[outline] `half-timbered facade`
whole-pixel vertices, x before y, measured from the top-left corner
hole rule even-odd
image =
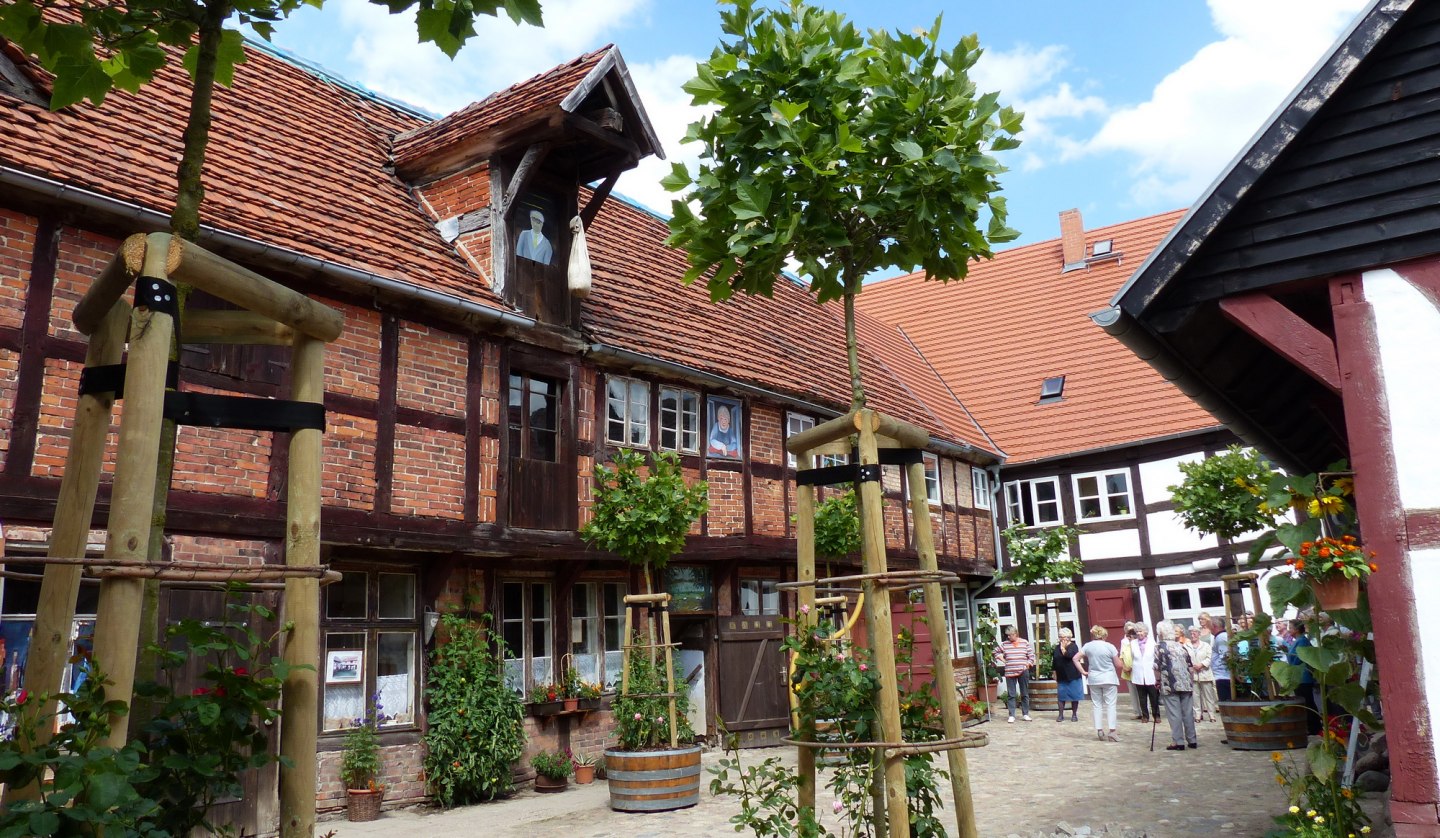
[[[339,804],[338,736],[376,692],[382,697],[387,800],[402,803],[425,795],[420,769],[425,654],[435,611],[491,612],[514,688],[523,691],[573,665],[588,679],[613,682],[618,668],[620,598],[640,583],[631,567],[587,548],[576,532],[589,515],[593,467],[618,447],[679,452],[688,475],[709,482],[711,507],[660,583],[678,597],[674,625],[696,701],[696,729],[713,730],[716,714],[757,743],[771,740],[786,723],[779,618],[791,608],[774,586],[794,573],[794,466],[782,449],[785,436],[843,412],[849,393],[840,312],[816,306],[797,283],[779,282],[774,297],[711,304],[703,288],[682,286],[683,256],[665,247],[663,221],[609,194],[620,174],[659,148],[618,51],[607,46],[437,121],[255,48],[215,101],[203,244],[303,291],[344,313],[344,334],[326,350],[323,559],[345,576],[322,592],[320,660],[361,661],[322,676],[321,805]],[[125,235],[166,227],[187,93],[182,70],[167,70],[142,96],[150,118],[135,119],[141,97],[113,92],[104,106],[47,110],[47,78],[8,47],[1,55],[0,117],[7,139],[0,147],[0,512],[6,530],[6,570],[27,572],[22,556],[45,548],[86,344],[69,320],[74,304]],[[873,407],[929,429],[925,487],[904,487],[896,468],[887,477],[887,532],[895,565],[915,562],[906,492],[927,493],[941,565],[980,585],[993,569],[994,528],[986,498],[972,489],[1000,460],[996,447],[899,330],[866,319],[861,356]],[[269,432],[181,427],[170,496],[167,547],[170,557],[257,564],[283,561],[285,443]],[[285,392],[288,368],[265,348],[192,343],[180,359],[180,388],[268,398]],[[20,683],[37,582],[10,577],[0,594],[6,689]],[[598,751],[608,734],[608,713],[527,721],[533,745]],[[169,615],[191,615],[196,594],[176,587],[165,594]],[[82,589],[76,636],[82,646],[94,608],[89,586]],[[224,301],[196,296],[191,307],[226,308]]]

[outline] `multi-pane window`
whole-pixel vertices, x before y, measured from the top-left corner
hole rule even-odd
[[[1133,517],[1133,508],[1128,469],[1074,475],[1073,480],[1078,519],[1083,521]]]
[[[559,417],[561,386],[558,381],[531,375],[522,371],[510,375],[507,419],[510,449],[513,455],[526,459],[559,462]]]
[[[1053,646],[1058,638],[1058,633],[1061,628],[1068,628],[1077,641],[1088,639],[1080,634],[1074,592],[1061,594],[1039,595],[1025,596],[1024,601],[1029,620],[1029,638],[1033,641],[1043,638]]]
[[[973,636],[970,616],[969,591],[964,585],[952,585],[943,587],[947,623],[950,630],[951,654],[954,659],[967,658],[973,654]]]
[[[1019,626],[1015,611],[1015,603],[1013,599],[1003,598],[976,600],[975,604],[978,616],[982,623],[987,619],[995,621],[996,627],[996,642],[1005,640],[1007,628]]]
[[[981,509],[991,509],[991,499],[989,473],[983,469],[971,467],[973,503],[975,507]]]
[[[813,428],[815,424],[815,418],[803,414],[787,413],[786,439]],[[789,468],[798,468],[798,462],[795,453],[787,453],[787,461]]]
[[[1022,522],[1027,527],[1044,526],[1062,523],[1059,478],[1052,477],[1009,482],[1004,485],[1010,523]]]
[[[554,681],[553,656],[552,603],[550,584],[542,582],[506,581],[501,584],[501,634],[503,645],[506,685],[521,695],[536,685]]]
[[[740,583],[740,605],[742,614],[747,616],[780,615],[780,596],[778,588],[778,580],[762,579],[742,579]]]
[[[1222,585],[1218,582],[1193,584],[1161,586],[1164,619],[1181,626],[1195,625],[1199,614],[1203,611],[1214,617],[1224,613],[1224,598]]]
[[[371,711],[367,697],[378,696],[380,726],[401,727],[414,725],[418,683],[419,617],[416,573],[375,570],[342,571],[342,580],[325,588],[323,680],[322,725],[327,732],[349,728]]]
[[[631,378],[611,376],[607,380],[607,402],[606,441],[613,444],[648,448],[650,439],[649,428],[650,394],[649,383]]]
[[[659,417],[660,427],[659,448],[669,450],[685,453],[699,453],[699,394],[693,391],[662,387],[660,391]]]
[[[938,456],[928,453],[923,453],[925,492],[927,501],[932,504],[937,504],[941,503],[940,486],[940,472]]]
[[[618,682],[621,675],[625,585],[617,582],[581,582],[572,588],[570,646],[571,662],[582,679],[609,687]]]

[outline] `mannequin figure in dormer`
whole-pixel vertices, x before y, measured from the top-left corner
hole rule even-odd
[[[530,228],[521,232],[517,240],[516,251],[517,256],[546,265],[550,264],[553,254],[552,245],[543,233],[545,219],[544,214],[539,210],[533,209],[529,212]]]

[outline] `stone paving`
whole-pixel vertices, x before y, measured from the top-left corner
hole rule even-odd
[[[1160,723],[1154,753],[1149,751],[1151,726],[1134,721],[1121,721],[1119,743],[1097,742],[1085,705],[1079,722],[1055,723],[1053,712],[1037,712],[1032,723],[990,722],[978,728],[991,736],[988,747],[967,750],[979,831],[984,838],[1031,838],[1038,833],[1051,834],[1062,821],[1078,833],[1081,827],[1153,838],[1217,835],[1258,838],[1273,826],[1270,818],[1283,808],[1284,794],[1275,779],[1269,752],[1239,752],[1219,743],[1223,735],[1219,723],[1200,725],[1198,750],[1167,752],[1168,726]],[[427,809],[388,812],[379,820],[365,825],[334,821],[320,824],[319,835],[333,829],[336,838],[407,835],[428,838],[456,836],[590,836],[594,838],[685,838],[734,834],[729,818],[739,810],[734,799],[710,796],[708,770],[702,778],[701,803],[692,809],[641,815],[611,812],[605,782],[572,787],[564,793],[541,795],[527,789],[504,801],[443,812]],[[743,751],[745,765],[778,754],[793,764],[793,748]],[[1370,807],[1377,837],[1391,836],[1378,803]],[[714,751],[705,755],[705,767],[713,766],[723,754]],[[822,791],[821,810],[829,814],[832,802]],[[1303,751],[1288,752],[1289,758],[1300,759]]]

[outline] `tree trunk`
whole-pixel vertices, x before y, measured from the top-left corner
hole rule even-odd
[[[855,296],[859,290],[848,288],[843,295],[844,307],[847,354],[851,382],[851,410],[858,410],[864,407],[866,403],[859,362],[855,318]]]

